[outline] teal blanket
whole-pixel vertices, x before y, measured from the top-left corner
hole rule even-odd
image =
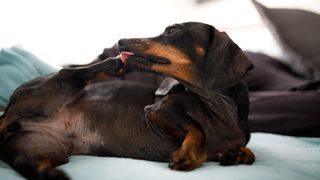
[[[167,168],[167,163],[152,162],[148,161],[120,158],[85,156],[72,156],[69,163],[58,167],[69,174],[73,180],[100,180],[104,179],[113,180],[200,180],[211,180],[215,179],[224,180],[248,180],[252,179],[263,180],[320,180],[320,138],[301,138],[277,135],[261,133],[253,133],[251,141],[248,145],[254,152],[256,156],[256,161],[252,166],[244,165],[232,166],[226,167],[220,166],[215,162],[208,162],[198,169],[190,172],[181,172],[173,171]],[[1,179],[10,180],[22,178],[8,166],[0,162],[0,175]]]
[[[23,83],[41,75],[49,74],[58,70],[40,60],[32,54],[20,48],[13,47],[11,48],[5,48],[0,51],[0,106],[5,107],[8,105],[9,98],[14,90]]]

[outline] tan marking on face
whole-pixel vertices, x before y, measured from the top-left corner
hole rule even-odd
[[[205,54],[205,50],[201,47],[197,45],[196,44],[195,50],[198,55],[203,56]]]
[[[153,70],[164,73],[191,83],[196,84],[199,82],[198,77],[198,73],[192,60],[185,54],[178,49],[172,46],[168,45],[164,45],[160,43],[156,42],[151,42],[150,48],[149,48],[144,52],[145,54],[154,56],[161,57],[168,59],[172,63],[168,64],[153,64],[151,67]]]
[[[199,74],[190,66],[179,66],[172,64],[165,66],[166,65],[157,64],[153,64],[152,67],[152,69],[158,72],[161,72],[165,74],[170,75],[174,78],[177,78],[185,81],[195,85],[200,83],[200,79],[199,81],[197,74]]]
[[[172,46],[168,45],[164,45],[160,43],[156,42],[150,42],[151,46],[144,52],[150,55],[162,57],[169,59],[172,63],[179,64],[191,64],[192,62],[190,58],[189,58],[182,52],[176,48]]]

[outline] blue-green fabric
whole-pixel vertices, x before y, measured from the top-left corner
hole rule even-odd
[[[320,138],[301,138],[261,133],[253,133],[252,138],[248,144],[249,148],[253,150],[256,156],[256,162],[252,165],[243,165],[224,167],[215,162],[208,162],[196,170],[189,172],[180,172],[169,170],[166,163],[120,158],[85,156],[71,156],[70,162],[59,167],[67,173],[74,180],[141,180],[212,180],[216,179],[223,180],[310,180],[320,180]],[[19,180],[23,178],[19,175],[8,166],[0,161],[0,175],[1,179],[10,180]]]
[[[0,106],[5,107],[8,105],[9,98],[14,90],[23,83],[39,76],[51,73],[57,71],[57,69],[51,66],[40,60],[32,54],[22,49],[15,47],[10,48],[5,48],[1,49],[0,54]]]

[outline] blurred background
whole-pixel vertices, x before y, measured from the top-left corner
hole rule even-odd
[[[210,24],[221,30],[226,31],[231,37],[242,49],[259,52],[263,52],[276,57],[281,57],[282,53],[278,45],[263,22],[260,16],[252,4],[251,0],[27,0],[0,0],[0,48],[15,46],[19,46],[33,53],[41,59],[52,65],[57,66],[72,63],[80,64],[92,61],[96,56],[102,52],[103,48],[111,46],[121,38],[140,37],[146,37],[158,35],[169,25],[189,21],[197,21]],[[315,12],[320,12],[320,0],[257,0],[268,7],[284,7],[304,9]]]

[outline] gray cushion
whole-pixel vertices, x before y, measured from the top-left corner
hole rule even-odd
[[[285,63],[288,65],[296,72],[307,78],[312,79],[320,78],[320,15],[315,13],[297,9],[285,9],[267,8],[253,0],[253,2],[259,13],[261,14],[267,25],[281,46],[283,51],[285,52]]]

